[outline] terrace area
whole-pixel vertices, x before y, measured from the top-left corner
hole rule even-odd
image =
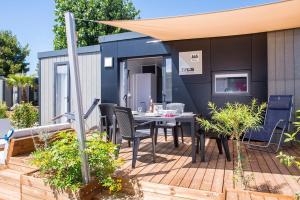
[[[229,145],[233,160],[230,162],[226,161],[225,155],[219,154],[215,140],[207,139],[205,144],[207,157],[205,162],[200,162],[199,155],[197,155],[197,162],[192,164],[191,153],[191,141],[189,137],[184,137],[184,143],[180,143],[178,148],[175,148],[171,136],[166,142],[163,136],[159,136],[157,146],[156,163],[152,162],[151,149],[151,140],[145,140],[141,143],[136,168],[132,169],[131,165],[132,151],[127,142],[122,143],[121,147],[120,156],[124,161],[121,169],[117,171],[116,175],[123,178],[123,185],[124,191],[134,195],[133,199],[152,199],[156,198],[169,199],[196,199],[219,200],[228,199],[232,200],[237,199],[293,199],[290,197],[300,190],[300,185],[298,181],[300,174],[299,170],[294,166],[288,168],[280,163],[275,154],[265,152],[249,150],[242,146],[242,150],[245,156],[244,161],[246,174],[253,174],[253,179],[249,184],[247,191],[243,191],[239,186],[235,186],[233,182],[233,167],[237,156],[233,152],[235,145],[229,140]],[[0,171],[0,199],[10,199],[12,196],[15,199],[34,199],[34,194],[44,195],[46,199],[65,199],[60,196],[56,196],[50,191],[43,194],[42,189],[46,186],[39,184],[30,183],[34,189],[29,190],[28,186],[22,186],[22,175],[35,170],[35,168],[29,165],[30,155],[17,152],[20,146],[26,147],[30,143],[27,137],[27,140],[17,140],[15,146],[17,155],[10,157],[7,167],[3,167]],[[300,149],[294,146],[288,146],[283,149],[291,155],[299,155]],[[94,195],[92,199],[102,199],[101,195]]]
[[[236,157],[234,153],[234,145],[232,141],[229,142],[230,151],[232,154],[233,161],[227,162],[225,155],[219,154],[215,140],[206,139],[206,162],[200,162],[199,156],[196,163],[192,163],[191,155],[191,143],[190,138],[185,137],[185,143],[179,145],[179,148],[174,148],[171,136],[166,143],[163,137],[159,137],[157,147],[157,159],[155,163],[152,162],[151,149],[151,141],[147,140],[142,143],[140,148],[138,161],[135,169],[131,169],[131,149],[123,142],[120,156],[125,160],[125,164],[123,165],[121,170],[125,173],[128,179],[135,179],[147,186],[150,182],[151,191],[160,192],[166,194],[176,193],[177,189],[181,195],[193,196],[193,193],[189,193],[187,189],[184,195],[180,188],[188,188],[198,195],[208,195],[211,199],[215,195],[219,196],[227,190],[242,189],[238,186],[234,186],[233,179],[233,168]],[[276,158],[276,154],[260,151],[248,150],[243,144],[242,149],[245,156],[244,161],[246,174],[253,174],[253,179],[249,184],[249,188],[246,190],[287,195],[292,195],[300,190],[300,185],[297,181],[300,177],[300,171],[294,166],[288,168],[280,163],[278,158]],[[292,155],[299,155],[300,150],[299,147],[286,147],[283,149]],[[166,185],[157,187],[155,184]]]

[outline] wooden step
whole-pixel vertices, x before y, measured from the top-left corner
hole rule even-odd
[[[26,154],[22,155],[11,157],[10,158],[7,165],[8,168],[14,170],[22,172],[24,175],[24,173],[28,173],[36,169],[38,169],[37,168],[31,165],[30,162],[30,156],[29,154]]]
[[[20,187],[20,175],[23,174],[22,172],[13,170],[11,169],[5,169],[0,171],[0,183],[6,184],[16,187]]]
[[[168,185],[154,183],[143,181],[139,181],[133,188],[129,188],[125,186],[125,188],[123,188],[125,192],[133,193],[132,190],[134,190],[136,195],[137,194],[139,193],[143,195],[143,199],[156,199],[185,200],[223,200],[224,198],[223,194],[220,193],[207,191],[191,189],[187,188]]]
[[[23,174],[31,172],[37,169],[35,168],[33,168],[25,166],[12,164],[9,164],[7,165],[8,169],[9,169],[17,171],[24,173]]]
[[[16,199],[16,200],[20,199],[20,176],[24,173],[16,170],[8,169],[3,169],[1,170],[0,171],[0,199],[8,199],[6,200],[13,199],[11,200]]]
[[[257,192],[242,190],[228,189],[230,190],[226,190],[226,200],[230,200],[251,199],[270,200],[294,200],[295,198],[291,196],[279,194],[265,193],[261,192]]]

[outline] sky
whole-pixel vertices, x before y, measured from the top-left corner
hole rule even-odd
[[[30,64],[30,70],[29,74],[36,74],[36,66],[38,61],[37,56],[37,52],[49,51],[53,50],[53,44],[54,34],[52,30],[54,23],[55,16],[54,15],[54,9],[55,5],[54,0],[0,0],[0,30],[11,30],[15,34],[22,45],[29,44],[30,54],[27,59]],[[182,15],[218,11],[243,7],[275,2],[277,0],[132,0],[136,8],[140,10],[140,18],[151,18]]]

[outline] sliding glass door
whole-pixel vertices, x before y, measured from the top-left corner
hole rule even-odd
[[[164,57],[164,60],[162,70],[162,98],[163,102],[172,102],[172,59],[169,57]]]
[[[119,96],[120,98],[119,103],[120,101],[120,106],[125,107],[127,107],[129,102],[128,95],[128,74],[127,61],[125,60],[120,62],[120,84],[119,86],[120,90]]]
[[[60,115],[66,113],[70,111],[70,80],[69,67],[66,63],[61,65],[57,65],[55,68],[55,116]],[[59,123],[62,123],[67,122],[67,119],[68,118],[64,117],[59,119],[55,122]]]

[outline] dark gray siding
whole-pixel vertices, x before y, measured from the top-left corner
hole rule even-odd
[[[173,102],[182,102],[186,104],[186,110],[206,114],[208,114],[207,105],[209,101],[215,102],[218,106],[222,106],[227,102],[235,102],[248,103],[252,98],[256,98],[260,101],[267,101],[267,36],[265,32],[260,34],[248,35],[217,38],[191,40],[168,42],[167,44],[170,48],[174,66],[173,79]],[[250,95],[246,96],[236,95],[220,95],[216,96],[212,95],[212,73],[217,72],[238,71],[246,70],[250,72]],[[195,50],[202,50],[203,58],[203,75],[179,76],[178,71],[178,64],[179,62],[178,53],[182,51],[192,51]]]
[[[147,37],[145,38],[140,38],[132,40],[125,40],[105,43],[101,44],[101,54],[103,59],[101,59],[101,66],[104,66],[104,57],[113,57],[113,67],[109,68],[101,67],[101,78],[102,82],[101,86],[102,96],[102,102],[108,102],[119,103],[119,68],[118,64],[122,59],[136,57],[142,57],[162,55],[168,54],[168,51],[165,46],[161,43],[147,43],[154,39]]]
[[[237,102],[248,103],[252,98],[256,98],[261,101],[267,101],[267,33],[255,34],[238,36],[215,38],[174,41],[162,43],[148,43],[147,41],[154,40],[150,38],[143,38],[105,43],[101,44],[102,57],[111,56],[114,58],[114,68],[102,68],[102,102],[111,102],[118,103],[119,99],[118,90],[119,92],[118,61],[123,59],[135,57],[142,57],[162,55],[171,55],[173,63],[173,74],[172,79],[173,83],[173,102],[182,102],[186,104],[186,110],[198,113],[208,114],[207,105],[210,100],[221,106],[227,102]],[[212,73],[219,72],[235,71],[237,70],[246,70],[250,72],[250,95],[246,96],[233,95],[221,96],[212,96]],[[180,51],[192,51],[195,50],[202,50],[203,75],[195,75],[179,76],[178,71],[179,60],[178,56]],[[101,60],[102,67],[104,59]]]

